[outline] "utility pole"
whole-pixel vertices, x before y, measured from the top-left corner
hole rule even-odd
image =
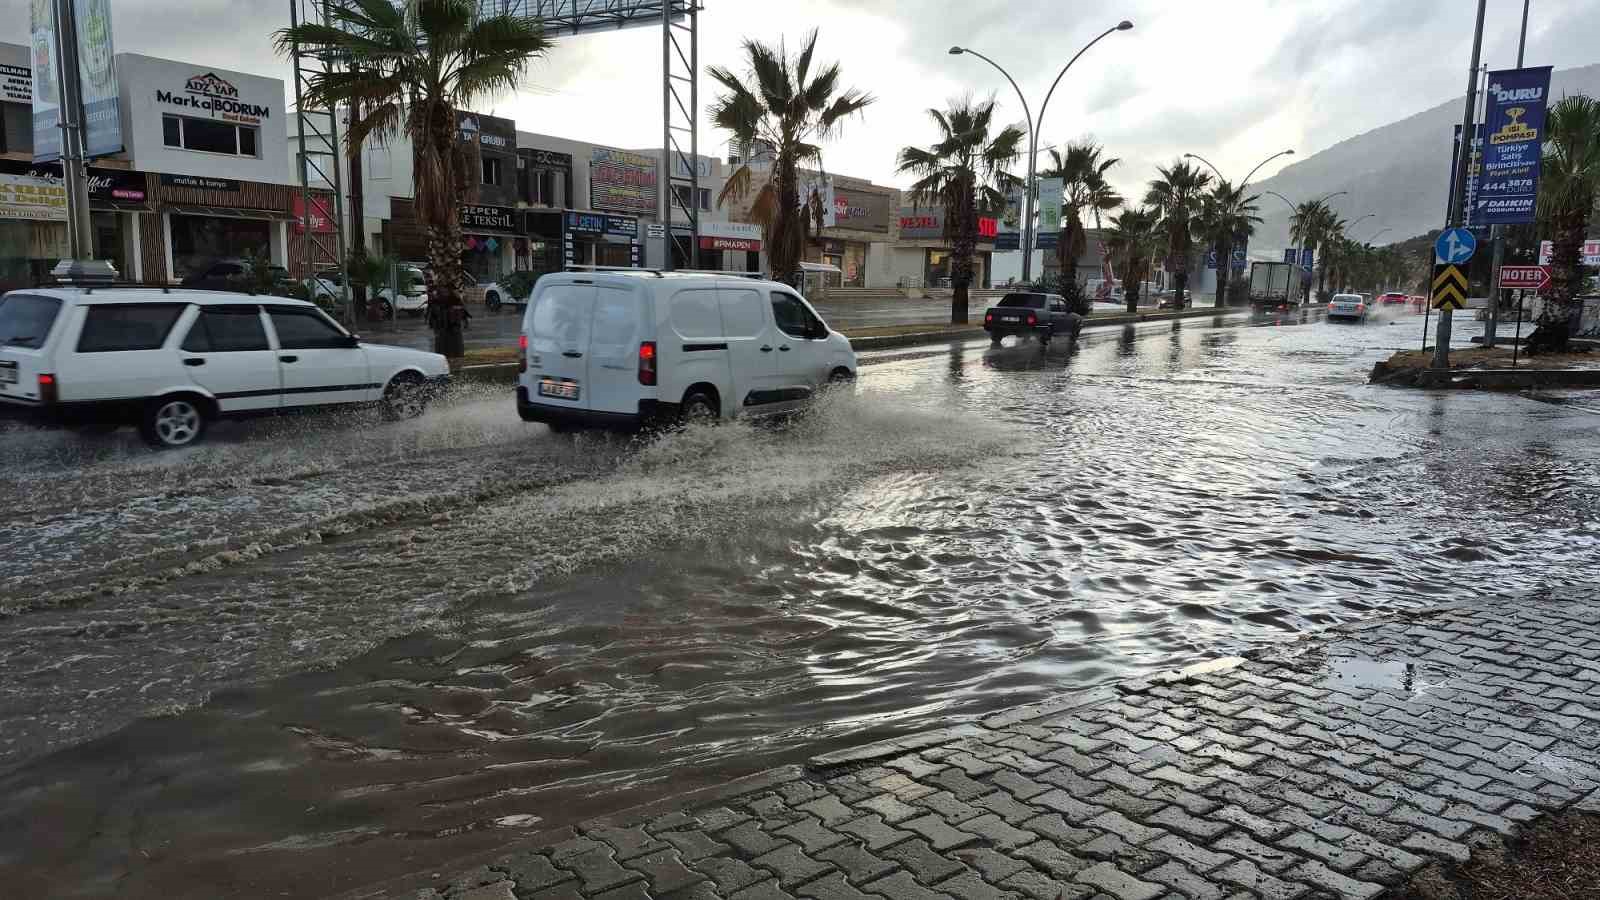
[[[1493,239],[1493,259],[1491,275],[1491,296],[1494,301],[1490,305],[1483,343],[1484,348],[1496,347],[1499,310],[1506,293],[1499,286],[1501,268],[1504,260],[1505,245],[1504,226],[1495,224],[1492,231]],[[1524,64],[1527,29],[1531,0],[1524,0],[1524,7],[1522,16],[1517,59],[1517,69],[1523,68]]]
[[[1487,0],[1479,0],[1471,61],[1466,85],[1462,131],[1462,139],[1458,149],[1457,170],[1460,174],[1451,203],[1450,227],[1460,227],[1464,222],[1466,185],[1468,180],[1475,121],[1475,109]],[[1453,310],[1441,309],[1437,327],[1435,353],[1432,365],[1436,369],[1448,369]]]
[[[108,261],[94,259],[87,171],[87,156],[76,16],[72,0],[53,0],[58,83],[61,87],[58,117],[62,133],[61,162],[67,194],[69,250],[71,258],[59,261],[52,273],[59,281],[85,283],[113,281],[118,274]]]

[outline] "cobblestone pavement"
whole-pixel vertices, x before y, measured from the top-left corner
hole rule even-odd
[[[1300,640],[1250,660],[1232,660],[1006,713],[982,722],[831,755],[730,786],[718,795],[683,798],[552,835],[549,843],[419,890],[392,890],[389,895],[460,900],[713,900],[867,900],[1118,898],[1374,898],[1432,860],[1465,860],[1475,843],[1497,841],[1542,814],[1577,806],[1600,811],[1600,628],[1593,606],[1573,595],[1390,617]]]

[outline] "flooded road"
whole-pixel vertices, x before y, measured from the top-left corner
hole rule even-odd
[[[0,876],[25,896],[199,897],[327,894],[505,846],[527,833],[845,746],[979,715],[1074,688],[1248,648],[1382,610],[1527,589],[1598,558],[1600,405],[1585,395],[1426,394],[1364,385],[1371,363],[1418,339],[1419,317],[1393,324],[1254,327],[1202,319],[1087,332],[1078,350],[969,344],[895,350],[866,357],[858,389],[783,427],[734,425],[682,433],[645,447],[607,438],[561,439],[518,420],[502,390],[465,395],[414,422],[392,425],[364,415],[219,426],[203,448],[152,457],[123,435],[105,439],[4,431],[0,542]],[[1463,345],[1478,326],[1457,323]]]

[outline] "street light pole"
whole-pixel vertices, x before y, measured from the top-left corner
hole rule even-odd
[[[1237,189],[1241,195],[1255,173],[1272,160],[1287,155],[1295,155],[1292,148],[1274,154],[1261,161],[1250,171]],[[1219,307],[1225,305],[1225,299],[1221,295],[1224,280],[1221,267],[1225,262],[1231,269],[1232,262],[1230,253],[1230,260],[1217,260],[1218,270],[1218,295],[1214,300],[1214,306]],[[1212,169],[1220,181],[1226,182],[1226,178],[1214,164],[1198,154],[1185,153],[1182,158],[1198,160]],[[1243,240],[1243,252],[1248,253],[1249,240],[1248,233]],[[1187,259],[1183,262],[1187,266]]]
[[[1504,259],[1505,246],[1504,225],[1495,225],[1492,229],[1493,251],[1491,274],[1490,297],[1494,299],[1489,305],[1489,313],[1482,344],[1486,348],[1494,348],[1497,344],[1497,332],[1500,306],[1505,293],[1499,286],[1500,274]],[[1524,0],[1516,68],[1521,69],[1524,63],[1528,21],[1531,0]]]
[[[1487,0],[1479,0],[1478,4],[1471,62],[1467,78],[1460,145],[1457,149],[1457,171],[1462,175],[1451,199],[1450,227],[1459,227],[1464,221],[1465,190],[1474,134],[1474,118]],[[1433,363],[1434,369],[1449,369],[1449,343],[1451,338],[1452,309],[1441,309],[1437,327],[1435,352]]]
[[[69,250],[71,258],[60,260],[51,273],[59,280],[66,282],[101,282],[113,280],[117,273],[108,262],[94,259],[87,171],[87,151],[80,71],[77,22],[73,0],[53,0],[58,83],[60,87],[58,115],[62,136],[60,157],[67,197]]]
[[[1020,88],[1006,70],[993,60],[976,51],[959,46],[952,46],[948,52],[953,55],[971,54],[988,63],[1004,76],[1016,92],[1023,106],[1029,129],[1029,145],[1027,175],[1024,185],[1024,220],[1022,281],[1027,282],[1031,280],[1031,266],[1033,254],[1035,177],[1038,148],[1038,130],[1052,95],[1067,71],[1088,49],[1113,32],[1130,30],[1134,27],[1131,21],[1124,20],[1095,37],[1076,53],[1059,72],[1046,95],[1037,120],[1032,117],[1026,100]]]

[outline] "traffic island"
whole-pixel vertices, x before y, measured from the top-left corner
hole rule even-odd
[[[1373,898],[1415,889],[1429,878],[1450,885],[1476,856],[1516,854],[1541,839],[1530,827],[1575,812],[1600,813],[1600,623],[1593,614],[1592,585],[1373,618],[1255,653],[1018,708],[989,718],[830,754],[715,789],[541,835],[523,848],[446,875],[419,875],[355,894],[458,900],[541,900],[975,898],[1204,897]]]
[[[1530,357],[1525,354],[1514,354],[1512,349],[1495,347],[1451,350],[1449,370],[1433,369],[1433,350],[1410,350],[1397,352],[1388,359],[1375,364],[1369,377],[1369,383],[1405,387],[1441,389],[1519,390],[1538,387],[1549,388],[1575,388],[1600,387],[1600,354],[1584,350],[1558,354],[1542,354]]]

